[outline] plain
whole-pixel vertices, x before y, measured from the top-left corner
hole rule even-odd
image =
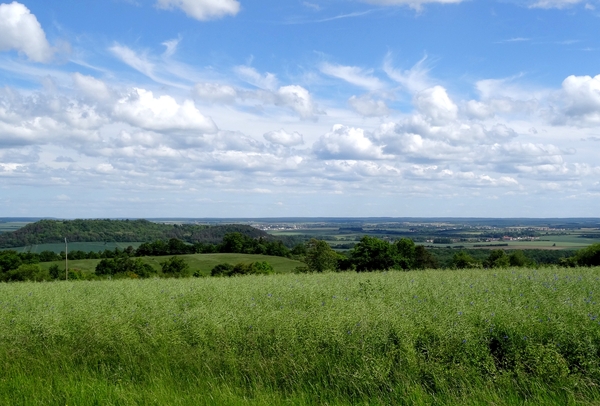
[[[354,404],[597,404],[600,400],[600,342],[599,305],[596,299],[600,268],[539,269],[303,274],[217,278],[167,279],[0,284],[0,403],[7,404]]]

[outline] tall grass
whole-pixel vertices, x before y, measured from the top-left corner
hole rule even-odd
[[[286,275],[204,279],[0,284],[0,404],[419,404],[591,404],[600,402],[600,334],[598,294],[600,268],[529,270],[391,272],[363,274]]]

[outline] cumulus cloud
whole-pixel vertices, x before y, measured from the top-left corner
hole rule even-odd
[[[115,117],[134,126],[147,130],[160,132],[199,133],[211,133],[216,131],[217,127],[211,119],[201,114],[191,100],[185,100],[181,105],[171,96],[163,95],[155,98],[152,92],[139,88],[132,90],[129,94],[118,101],[114,108]]]
[[[375,100],[367,95],[364,95],[359,97],[353,95],[348,101],[351,107],[358,113],[364,116],[384,116],[389,114],[389,109],[386,104],[383,100]]]
[[[334,125],[331,131],[321,136],[317,142],[313,145],[313,151],[319,158],[326,159],[355,159],[359,160],[366,159],[381,159],[385,157],[380,146],[375,145],[372,140],[367,137],[363,129],[359,128],[348,127],[340,124]]]
[[[79,73],[73,73],[73,79],[74,83],[78,90],[87,97],[91,99],[102,101],[109,99],[111,95],[107,85],[102,81],[90,76],[83,75]]]
[[[237,97],[237,93],[236,89],[230,86],[226,85],[221,85],[217,83],[197,83],[194,88],[194,95],[201,99],[216,103],[233,103]]]
[[[281,86],[277,92],[278,100],[276,104],[287,106],[299,114],[303,118],[312,118],[316,113],[316,109],[310,94],[307,89],[297,85]]]
[[[600,123],[600,74],[594,77],[588,76],[577,76],[571,75],[564,80],[562,84],[563,100],[565,105],[564,110],[565,116],[569,119],[574,120],[583,125],[596,125]]]
[[[262,136],[269,142],[287,147],[291,147],[301,145],[304,143],[303,136],[297,132],[289,133],[282,129],[276,131],[272,131],[265,134]]]
[[[384,87],[383,83],[377,78],[372,75],[372,70],[365,70],[361,68],[353,66],[333,65],[334,64],[325,63],[320,68],[321,72],[345,81],[359,87],[372,91],[380,90]]]
[[[156,5],[160,8],[167,9],[179,8],[189,16],[195,19],[203,21],[207,20],[220,18],[229,15],[236,15],[240,9],[240,3],[235,0],[158,0]]]
[[[421,91],[414,96],[413,103],[417,107],[418,111],[428,118],[434,125],[442,125],[457,118],[458,108],[450,98],[445,89],[441,86],[434,86],[434,87]]]
[[[31,61],[38,62],[49,62],[54,54],[54,51],[49,44],[42,28],[35,15],[31,14],[30,10],[25,6],[17,2],[13,2],[9,4],[0,4],[0,33],[0,51],[11,50],[16,50],[26,55]]]

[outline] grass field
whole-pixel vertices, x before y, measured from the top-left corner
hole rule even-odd
[[[600,403],[600,335],[598,291],[600,268],[528,270],[391,272],[364,274],[281,275],[228,278],[206,278],[0,284],[0,404],[43,405],[117,405],[352,404],[571,405]]]
[[[303,266],[304,263],[286,258],[273,256],[242,254],[194,254],[190,255],[180,255],[190,267],[194,271],[198,270],[202,275],[209,275],[214,266],[221,263],[229,263],[233,265],[241,262],[246,263],[261,261],[265,261],[272,265],[276,273],[288,273],[298,266]],[[94,272],[96,267],[100,260],[87,259],[85,260],[69,260],[69,269],[78,269],[84,272],[89,273]],[[144,262],[149,264],[157,271],[161,269],[160,263],[169,258],[169,256],[158,256],[156,257],[140,257]],[[41,263],[39,265],[46,269],[55,264],[64,269],[64,261]]]

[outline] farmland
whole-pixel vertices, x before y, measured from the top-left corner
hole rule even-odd
[[[0,404],[349,404],[597,404],[600,400],[600,331],[599,268],[550,268],[447,271],[297,274],[227,278],[203,278],[0,284]]]

